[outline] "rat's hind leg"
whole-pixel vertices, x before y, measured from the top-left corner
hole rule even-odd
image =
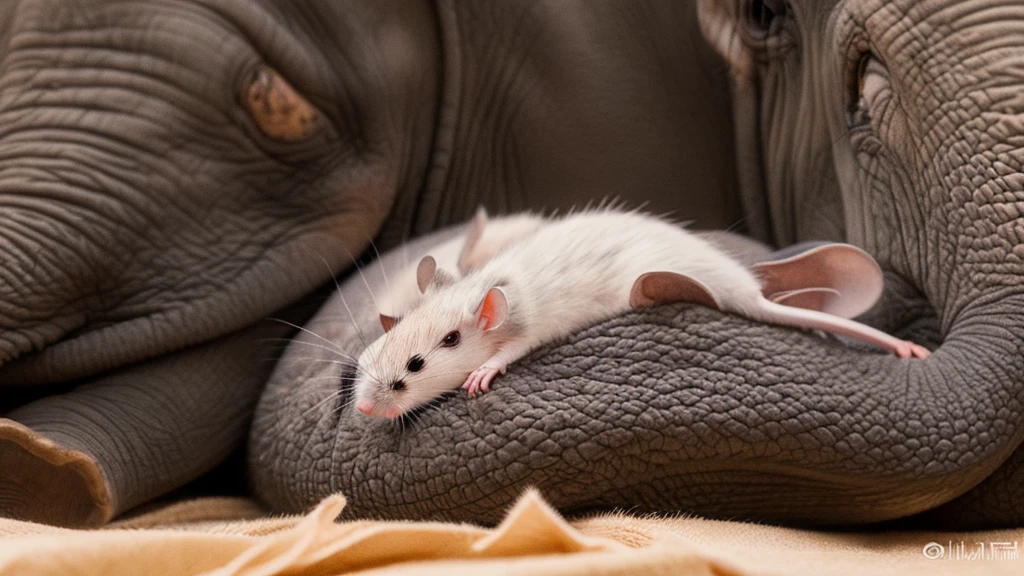
[[[482,393],[489,391],[491,382],[499,373],[504,374],[507,370],[508,365],[522,357],[533,348],[534,344],[525,339],[521,339],[507,343],[481,366],[470,373],[462,387],[467,390],[470,397],[474,397],[478,392]]]

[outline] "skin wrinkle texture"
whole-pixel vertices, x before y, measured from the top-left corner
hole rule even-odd
[[[84,485],[108,487],[112,505],[87,518],[49,519],[65,523],[94,522],[172,489],[212,466],[244,435],[246,409],[269,371],[253,346],[218,341],[302,295],[346,265],[380,228],[385,249],[404,238],[465,219],[481,199],[491,210],[575,204],[581,194],[659,200],[720,229],[744,219],[768,223],[762,238],[781,243],[842,231],[874,254],[893,286],[869,320],[886,331],[923,330],[943,345],[923,368],[902,368],[872,354],[789,331],[767,329],[694,307],[635,313],[529,359],[519,367],[525,383],[496,389],[509,414],[455,398],[418,419],[415,447],[393,430],[353,430],[344,414],[310,412],[328,428],[313,432],[307,419],[280,417],[268,393],[261,422],[289,422],[286,429],[254,430],[253,464],[264,499],[292,507],[359,474],[362,513],[401,515],[448,515],[485,520],[530,482],[549,490],[566,511],[627,503],[796,522],[858,522],[905,515],[951,499],[986,478],[1020,442],[1019,296],[1010,287],[1018,272],[1015,216],[1018,164],[1012,53],[976,39],[993,37],[984,15],[998,13],[998,36],[1017,46],[1018,4],[972,1],[797,3],[784,55],[754,59],[748,85],[735,81],[736,138],[730,136],[724,69],[699,39],[691,4],[674,2],[302,3],[239,2],[93,3],[0,3],[0,99],[17,98],[21,89],[67,98],[59,82],[126,81],[139,89],[105,92],[107,109],[49,115],[5,107],[15,131],[0,139],[0,172],[61,154],[82,177],[60,174],[59,183],[82,187],[114,157],[122,184],[96,186],[127,209],[89,229],[96,245],[121,245],[139,260],[104,262],[120,273],[92,279],[93,265],[60,270],[79,281],[46,290],[59,308],[69,290],[99,286],[102,296],[53,326],[39,325],[48,347],[0,368],[0,384],[30,389],[29,401],[0,397],[3,412],[95,460],[99,471]],[[237,102],[243,80],[260,61],[277,71],[328,120],[329,129],[300,145],[267,140]],[[941,101],[939,116],[890,103],[882,90],[866,115],[871,128],[849,130],[843,93],[860,47],[873,49],[901,90]],[[172,390],[134,408],[159,414],[173,441],[158,449],[132,449],[141,419],[111,412],[107,406],[127,388]],[[197,82],[195,98],[117,69],[155,52],[178,66],[152,69],[189,83],[188,67],[238,83]],[[615,395],[588,375],[610,363],[629,365],[646,358],[645,375],[685,391],[679,403],[624,371]],[[257,263],[251,276],[206,277],[194,271],[233,257],[222,241],[266,231],[240,261]],[[996,490],[972,521],[1014,523],[1013,491]],[[937,41],[894,47],[877,39],[923,20]],[[190,287],[191,301],[153,299],[161,315],[137,302],[119,308],[126,294],[148,302],[161,287]],[[64,402],[79,408],[95,397],[92,422],[75,425],[60,417]],[[233,234],[188,213],[214,202]],[[25,52],[35,30],[73,49]],[[406,37],[413,52],[379,50],[381,34]],[[55,238],[75,238],[75,226],[54,212]],[[0,184],[0,196],[16,198],[27,175]],[[965,68],[949,67],[927,52],[964,55]],[[108,35],[84,44],[81,31],[98,21]],[[223,295],[212,316],[196,304],[209,292]],[[119,219],[152,236],[102,237],[121,230]],[[673,339],[686,345],[687,354],[652,354]],[[238,380],[221,378],[208,367],[237,364]],[[763,494],[781,490],[793,497],[772,509]],[[156,481],[135,467],[177,471]],[[166,161],[155,162],[152,145],[170,145]],[[42,250],[61,259],[60,241],[46,240]],[[24,262],[24,244],[0,257]],[[314,362],[296,377],[321,376]],[[638,416],[608,405],[618,397]],[[490,143],[505,123],[508,142]],[[283,366],[273,384],[296,374]],[[608,351],[620,331],[631,338]],[[670,423],[654,436],[648,422]],[[32,177],[54,171],[39,162]],[[88,393],[71,387],[87,377]],[[924,142],[898,142],[910,133]],[[154,111],[167,122],[146,122]]]
[[[0,321],[20,308],[34,313],[0,326],[0,359],[0,385],[31,388],[0,400],[0,413],[64,449],[84,454],[97,463],[80,487],[69,481],[66,490],[93,504],[69,509],[68,518],[31,508],[31,486],[18,475],[45,476],[48,464],[11,471],[1,481],[29,489],[4,493],[3,509],[60,524],[95,523],[174,488],[212,468],[241,443],[259,390],[280,351],[259,341],[258,335],[284,336],[286,330],[249,326],[271,315],[302,322],[309,315],[283,309],[347,265],[373,235],[397,195],[412,193],[426,169],[430,118],[419,114],[419,106],[430,101],[434,71],[429,59],[410,69],[408,52],[376,54],[344,69],[349,80],[394,105],[390,110],[361,110],[358,125],[344,108],[357,95],[339,96],[322,66],[341,66],[333,56],[312,53],[288,29],[301,15],[267,5],[226,2],[116,3],[94,1],[48,10],[48,3],[6,3],[0,19],[10,23],[0,41],[0,219],[4,219]],[[316,131],[283,142],[268,137],[238,100],[257,65],[287,71],[287,80],[327,119]],[[421,5],[395,5],[345,12],[345,18],[376,20],[375,28],[355,24],[355,33],[333,44],[335,52],[366,44],[367,34],[406,34],[428,56],[432,31],[425,24],[406,26],[403,21],[428,23],[430,11]],[[98,484],[110,491],[105,503],[80,490]],[[49,289],[22,291],[29,282]],[[36,442],[23,434],[8,442]],[[128,408],[116,399],[133,398]]]
[[[416,1],[357,2],[193,0],[34,2],[0,2],[0,306],[0,409],[12,454],[50,450],[53,457],[0,473],[0,509],[23,517],[70,525],[95,524],[186,483],[213,466],[243,440],[251,409],[281,347],[259,342],[257,321],[270,316],[301,324],[326,294],[314,289],[351,265],[372,237],[384,251],[410,236],[463,220],[464,214],[445,199],[496,209],[538,204],[549,210],[575,205],[583,185],[597,198],[619,196],[634,206],[652,199],[661,211],[680,206],[704,227],[725,228],[741,220],[730,156],[732,133],[721,64],[696,33],[694,7],[675,3],[503,2],[476,4]],[[257,70],[275,73],[324,120],[298,140],[284,138],[243,103]],[[28,478],[51,478],[75,505],[56,517],[40,507]],[[79,454],[96,465],[76,467],[77,481],[53,467],[65,453]],[[684,184],[722,191],[715,203],[698,193],[680,196]],[[473,45],[501,38],[508,50],[472,50]],[[509,21],[519,22],[519,37],[499,36]],[[456,145],[476,153],[444,157]],[[502,145],[489,145],[496,132],[508,135]],[[570,143],[580,151],[572,159],[562,153]],[[127,409],[116,399],[132,397]]]
[[[257,410],[250,461],[257,493],[279,509],[300,509],[333,490],[345,491],[355,516],[443,518],[486,522],[525,485],[539,486],[557,507],[569,512],[618,505],[640,510],[692,510],[704,514],[812,524],[861,523],[905,517],[953,502],[908,522],[959,522],[978,526],[1024,522],[1024,505],[1009,488],[1021,469],[1016,451],[1024,435],[1022,282],[1016,203],[1021,199],[1020,100],[1010,96],[1020,77],[1009,72],[1021,57],[1003,44],[978,40],[994,37],[986,23],[997,25],[1002,37],[1024,34],[1024,16],[1018,3],[974,0],[791,2],[764,42],[745,36],[741,1],[702,1],[705,28],[732,60],[734,95],[749,124],[737,126],[737,145],[757,144],[774,241],[784,244],[822,234],[839,234],[869,250],[884,268],[890,289],[866,319],[883,329],[930,334],[938,350],[922,363],[903,363],[800,333],[755,325],[697,307],[667,307],[629,313],[529,355],[508,372],[494,391],[475,401],[456,396],[398,426],[369,421],[345,405],[345,387],[335,401],[299,417],[336,385],[313,378],[336,373],[330,368],[284,358]],[[360,351],[335,300],[306,326],[354,356]],[[353,281],[342,288],[359,324],[369,331],[378,320],[359,311],[368,296]],[[858,99],[858,65],[865,57],[883,65],[865,65],[867,94]],[[303,469],[303,464],[330,457],[330,468]],[[999,20],[976,17],[998,3]],[[972,511],[954,499],[985,504]],[[822,220],[843,213],[841,227]]]

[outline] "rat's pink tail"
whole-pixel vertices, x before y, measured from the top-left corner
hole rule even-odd
[[[889,351],[902,358],[925,358],[931,353],[922,346],[896,338],[886,333],[855,321],[818,311],[782,305],[760,297],[756,315],[758,320],[774,324],[807,329],[817,329],[846,336],[869,343]]]

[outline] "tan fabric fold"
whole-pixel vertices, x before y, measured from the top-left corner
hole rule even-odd
[[[182,575],[238,576],[368,574],[520,574],[540,575],[595,574],[749,575],[758,574],[930,574],[1024,574],[1024,560],[1011,558],[1014,548],[1024,545],[1024,530],[967,533],[893,533],[883,534],[827,533],[694,518],[641,518],[616,513],[568,523],[535,492],[528,490],[495,529],[470,525],[422,522],[334,521],[346,503],[341,495],[330,496],[304,517],[269,517],[254,503],[245,499],[209,498],[160,506],[116,522],[101,530],[70,530],[10,520],[0,520],[0,575]],[[969,559],[978,550],[1008,558],[1000,560]]]

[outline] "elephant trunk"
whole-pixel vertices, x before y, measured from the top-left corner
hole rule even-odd
[[[58,202],[32,195],[16,195],[0,193],[4,205],[0,211],[0,365],[6,364],[22,356],[42,349],[84,325],[87,318],[86,307],[94,291],[89,279],[94,279],[100,268],[84,256],[85,234],[75,223],[73,215],[61,221],[64,212]],[[0,175],[0,188],[4,184]]]
[[[848,228],[889,269],[915,285],[935,311],[944,342],[929,360],[909,366],[906,379],[899,375],[892,384],[905,387],[905,396],[930,403],[918,418],[909,414],[895,422],[932,429],[947,441],[920,448],[923,475],[958,470],[947,491],[950,496],[962,493],[997,468],[1024,440],[1024,353],[1024,149],[1021,144],[1024,103],[1019,72],[1019,47],[1024,40],[1024,13],[1019,2],[1006,2],[995,41],[979,41],[989,36],[988,19],[962,19],[972,8],[967,3],[923,2],[910,11],[901,3],[889,3],[872,15],[851,14],[850,22],[867,18],[867,29],[906,30],[906,34],[880,34],[861,58],[858,107],[848,140],[853,154],[845,160],[857,168],[842,179],[848,201]],[[929,37],[936,30],[947,30],[933,42],[906,42],[909,38]]]

